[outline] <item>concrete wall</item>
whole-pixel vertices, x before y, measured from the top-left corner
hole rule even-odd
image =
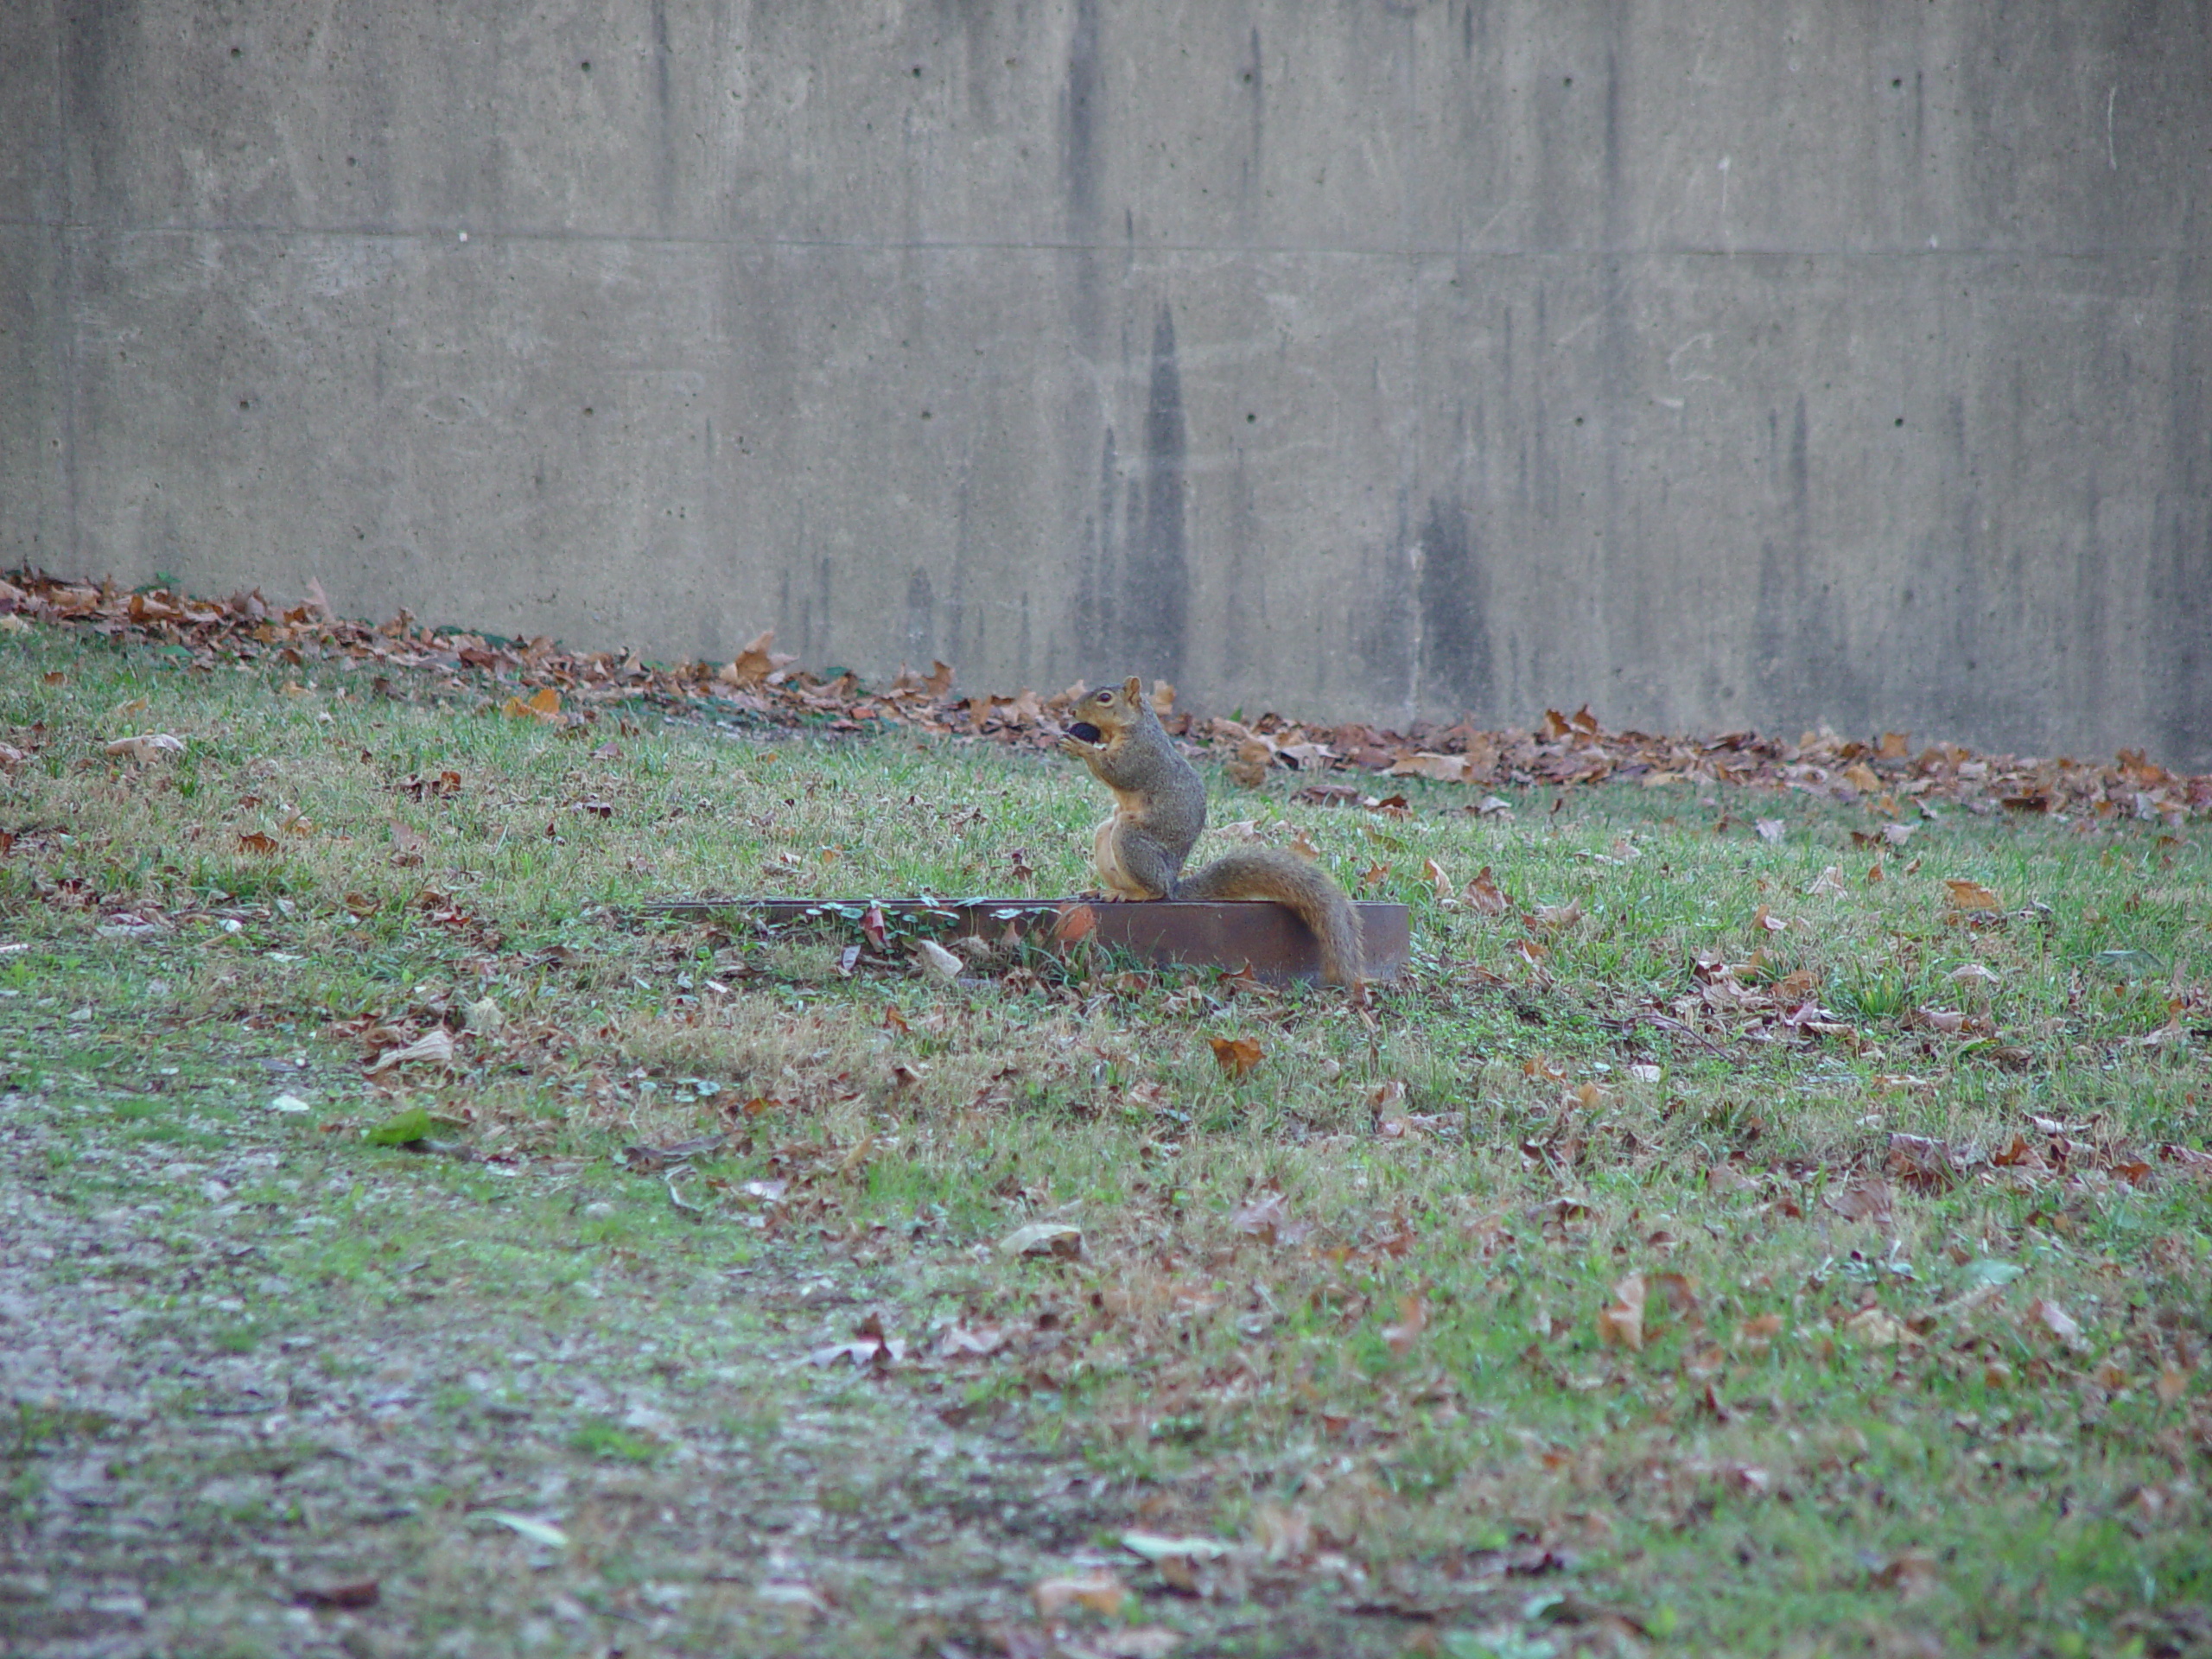
[[[2145,744],[2171,762],[2212,762],[2212,6],[2204,0],[1836,0],[1643,6],[1537,0],[11,0],[0,28],[0,560],[296,594],[316,576],[339,607],[715,658],[772,623],[783,646],[874,674],[940,655],[988,688],[1160,672],[1202,703],[1383,718],[1465,711],[1495,724],[1586,700],[1618,726],[1904,728],[2041,753]]]

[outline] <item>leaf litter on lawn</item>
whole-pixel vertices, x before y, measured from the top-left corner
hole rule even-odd
[[[1411,769],[1403,798],[1294,798],[1268,744],[1266,839],[1295,838],[1414,909],[1421,957],[1368,1025],[1335,1002],[999,939],[932,979],[864,907],[832,938],[624,917],[639,896],[830,877],[883,893],[989,891],[1018,843],[1033,893],[1077,887],[1093,804],[1041,744],[1052,699],[951,699],[949,675],[876,696],[774,663],[714,683],[616,659],[265,614],[205,626],[77,588],[108,646],[73,649],[40,611],[0,689],[8,743],[3,991],[14,1213],[41,1217],[10,1268],[74,1352],[109,1344],[105,1396],[56,1358],[12,1397],[54,1397],[16,1462],[38,1498],[10,1518],[93,1587],[22,1602],[49,1635],[83,1619],[283,1647],[295,1614],[363,1647],[406,1650],[427,1624],[742,1644],[1103,1652],[1121,1627],[1062,1584],[1125,1585],[1135,1627],[1280,1650],[1605,1645],[1673,1626],[1738,1651],[1834,1627],[2006,1652],[2082,1627],[2127,1640],[2151,1572],[2146,1649],[2203,1598],[2202,1326],[2205,861],[2192,788],[2141,761],[2056,772],[2042,807],[1990,801],[1993,764],[1939,747],[1700,744],[1649,788],[1643,747],[1575,715],[1526,734],[1423,737],[1515,802]],[[203,1560],[276,1599],[164,1596],[105,1529],[118,1514],[176,1541],[163,1572]],[[941,734],[938,745],[766,745],[641,717],[707,717]],[[1743,790],[1787,833],[1716,836],[1692,797]],[[194,734],[182,753],[105,755],[112,710],[143,697],[130,728]],[[1395,763],[1359,732],[1295,758],[1304,776]],[[575,1550],[459,1521],[493,1510],[558,1529]],[[1115,1544],[1128,1535],[1212,1542],[1149,1561]],[[372,1606],[295,1599],[373,1580]]]

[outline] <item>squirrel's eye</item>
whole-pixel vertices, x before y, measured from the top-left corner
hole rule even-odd
[[[1110,702],[1113,699],[1113,693],[1109,690],[1102,690],[1095,695],[1094,701],[1103,704]]]

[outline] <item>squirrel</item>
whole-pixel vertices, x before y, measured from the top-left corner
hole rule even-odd
[[[1318,937],[1327,977],[1349,988],[1354,1006],[1366,1005],[1363,944],[1360,918],[1344,892],[1317,865],[1272,848],[1232,852],[1185,877],[1182,869],[1205,823],[1207,793],[1197,772],[1175,747],[1134,675],[1121,687],[1091,692],[1078,706],[1082,717],[1070,725],[1058,744],[1061,753],[1080,760],[1116,797],[1116,810],[1095,831],[1094,856],[1098,881],[1106,898],[1124,900],[1274,900],[1291,908]]]

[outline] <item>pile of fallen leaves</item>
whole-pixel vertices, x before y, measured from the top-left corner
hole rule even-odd
[[[308,601],[288,608],[270,604],[257,589],[219,600],[187,597],[158,587],[131,591],[20,570],[0,582],[0,630],[57,623],[174,650],[197,667],[257,660],[283,670],[337,656],[363,667],[442,671],[455,688],[505,691],[505,713],[557,723],[580,719],[577,710],[634,699],[683,713],[850,734],[878,723],[1046,749],[1060,736],[1062,717],[1090,688],[1079,683],[1053,695],[955,694],[955,669],[939,661],[920,674],[903,667],[887,688],[870,690],[849,671],[827,681],[797,667],[766,631],[728,662],[647,663],[633,651],[574,652],[543,637],[527,642],[448,628],[423,628],[408,611],[380,626],[338,617],[315,583]],[[1484,730],[1467,722],[1420,721],[1402,732],[1362,723],[1313,726],[1270,713],[1248,723],[1174,711],[1175,688],[1160,683],[1152,697],[1170,729],[1223,760],[1237,782],[1255,787],[1272,769],[1417,777],[1477,787],[1561,787],[1611,781],[1798,791],[1894,817],[1916,804],[1955,801],[1970,810],[2136,817],[2173,824],[2212,812],[2212,775],[2178,775],[2127,749],[2109,764],[1980,754],[1949,741],[1912,749],[1907,734],[1891,732],[1865,742],[1821,729],[1792,742],[1747,730],[1705,738],[1605,730],[1586,706],[1570,715],[1548,709],[1533,731]],[[1373,804],[1352,785],[1316,781],[1300,792],[1314,801]]]

